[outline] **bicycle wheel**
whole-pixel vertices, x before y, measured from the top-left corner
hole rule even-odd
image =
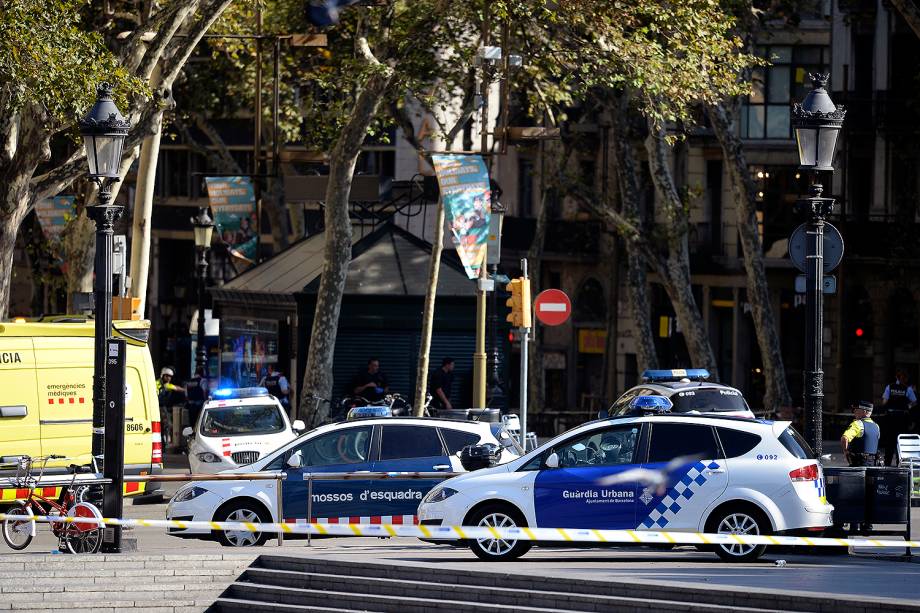
[[[30,519],[19,519],[19,517],[26,518],[32,518],[34,515],[30,507],[26,505],[22,505],[7,510],[7,516],[4,520],[2,529],[4,541],[12,549],[17,550],[21,550],[27,547],[33,539],[35,534],[35,521]]]
[[[82,553],[97,553],[101,548],[104,530],[102,525],[94,522],[82,522],[78,521],[67,525],[62,539],[68,552],[75,554]],[[68,510],[68,517],[74,517],[101,519],[102,515],[98,508],[89,503],[81,502],[76,504]]]

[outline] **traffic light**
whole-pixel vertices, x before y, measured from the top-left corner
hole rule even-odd
[[[511,280],[506,289],[511,293],[511,297],[506,301],[506,305],[512,310],[505,320],[509,322],[515,327],[522,328],[530,328],[532,323],[531,310],[531,303],[530,280],[527,278],[517,278]]]

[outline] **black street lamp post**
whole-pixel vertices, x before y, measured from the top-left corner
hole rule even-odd
[[[198,313],[197,332],[196,371],[200,371],[200,376],[205,379],[209,377],[207,362],[207,351],[205,345],[205,301],[206,279],[208,264],[208,253],[210,246],[214,227],[214,223],[208,212],[206,207],[202,207],[197,216],[191,219],[194,230],[194,235],[197,254]]]
[[[97,86],[97,100],[89,112],[79,123],[80,132],[84,139],[90,177],[99,188],[98,204],[86,207],[88,214],[96,225],[94,270],[95,328],[92,434],[91,452],[94,458],[100,458],[104,454],[105,428],[122,435],[113,438],[123,442],[123,423],[106,424],[106,344],[112,330],[113,244],[114,226],[124,208],[112,202],[111,189],[113,183],[118,180],[124,142],[130,127],[129,123],[116,107],[112,98],[112,88],[107,82]],[[120,477],[123,473],[123,465],[117,465],[120,457],[123,464],[123,454],[112,452],[113,461],[104,462],[106,476],[115,475],[119,477],[114,484],[107,487],[104,502],[106,516],[120,517],[122,494]],[[120,547],[120,535],[116,535],[113,546],[117,552]]]
[[[498,333],[498,284],[497,280],[498,272],[498,263],[500,259],[500,249],[497,250],[489,265],[491,278],[495,284],[491,293],[490,299],[489,334],[491,338],[491,374],[489,386],[489,394],[488,407],[505,410],[506,400],[501,371],[501,360],[500,356],[501,344]],[[491,215],[497,217],[494,226],[500,234],[505,210],[498,200],[501,194],[501,188],[493,181],[491,185],[494,199],[492,206]]]
[[[834,169],[832,165],[838,137],[844,120],[845,108],[835,106],[826,90],[827,75],[810,74],[814,87],[801,104],[796,104],[793,109],[793,122],[801,169],[812,172],[808,197],[798,201],[799,210],[808,217],[805,225],[806,239],[805,281],[807,318],[806,327],[804,398],[806,438],[820,458],[822,450],[823,381],[823,302],[825,266],[824,257],[824,240],[825,220],[833,211],[834,199],[822,197],[823,189],[819,176],[820,172],[832,173]]]

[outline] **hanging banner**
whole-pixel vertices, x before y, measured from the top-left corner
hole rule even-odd
[[[75,209],[75,196],[56,196],[36,202],[35,209],[45,238],[50,241],[58,239],[69,221],[73,218]]]
[[[231,254],[252,263],[256,261],[257,242],[256,229],[256,202],[253,188],[248,177],[205,177],[209,202],[213,212],[218,239],[228,247]]]
[[[469,278],[473,279],[479,277],[479,270],[485,261],[489,234],[491,203],[490,183],[487,169],[481,155],[432,155],[432,159],[439,184],[441,197],[457,251]]]

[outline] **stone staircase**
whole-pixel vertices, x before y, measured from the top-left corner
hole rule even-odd
[[[125,611],[156,613],[200,612],[208,609],[216,599],[256,558],[256,554],[166,554],[74,555],[21,554],[0,556],[0,612],[7,610],[23,610],[44,611],[50,610],[110,613]]]
[[[873,602],[859,603],[850,598],[788,593],[770,593],[766,590],[704,587],[673,583],[644,584],[627,582],[547,577],[496,572],[459,570],[445,567],[303,558],[263,554],[215,602],[210,612],[346,612],[363,611],[403,613],[420,613],[432,611],[468,611],[478,613],[539,613],[553,611],[685,611],[715,613],[777,611],[809,611],[859,613],[890,611],[920,610],[920,606],[889,605]]]

